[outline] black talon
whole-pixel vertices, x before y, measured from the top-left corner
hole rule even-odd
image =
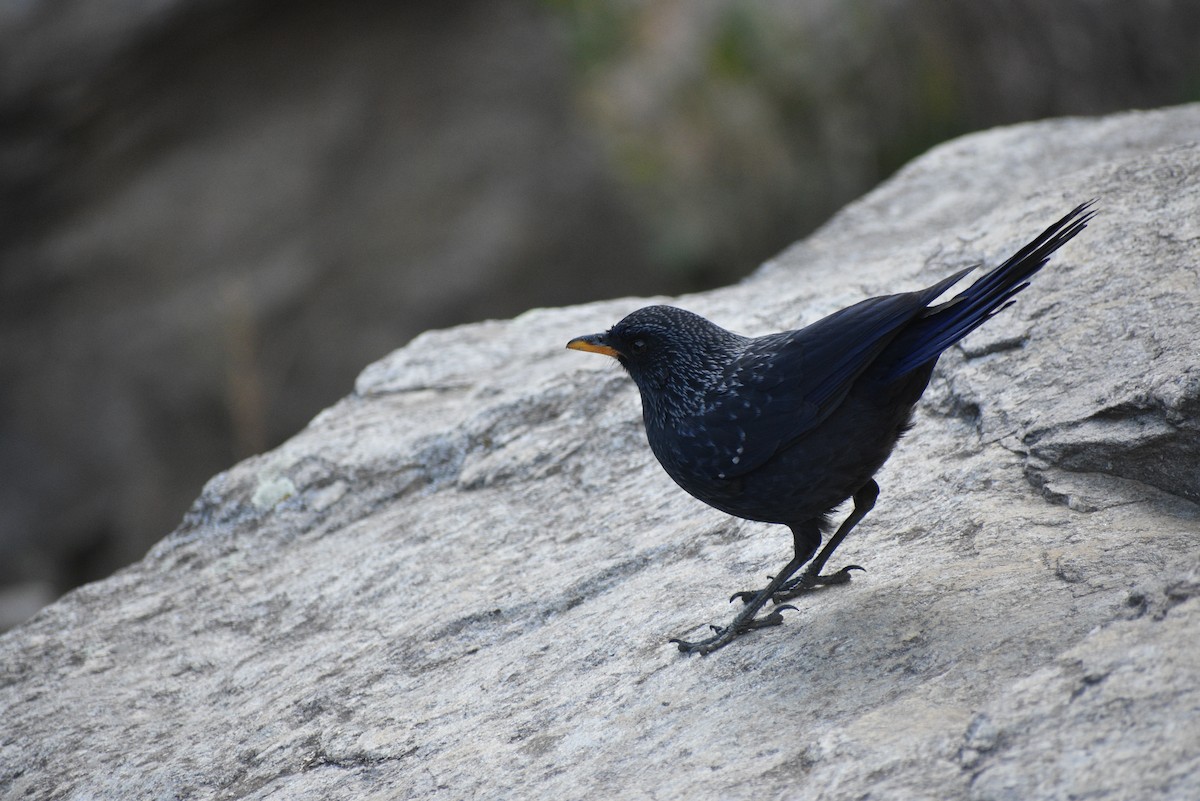
[[[742,631],[773,626],[782,624],[783,620],[782,615],[776,610],[774,610],[763,617],[753,619]]]
[[[772,597],[775,603],[790,599],[821,586],[831,586],[849,583],[851,579],[851,571],[856,570],[865,572],[865,568],[858,565],[848,565],[834,573],[827,575],[819,575],[812,567],[799,577],[788,582]]]

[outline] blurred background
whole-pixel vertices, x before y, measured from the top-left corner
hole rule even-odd
[[[0,4],[0,629],[13,625],[66,590],[129,563],[174,528],[206,479],[239,459],[276,445],[351,388],[356,373],[424,329],[605,297],[690,291],[735,281],[930,146],[966,131],[1023,120],[1167,105],[1200,99],[1200,4],[1192,0],[760,0],[473,0],[324,2],[248,0],[11,0]]]

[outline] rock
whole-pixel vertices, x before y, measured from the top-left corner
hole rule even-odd
[[[25,582],[0,589],[0,631],[6,630],[32,617],[40,608],[53,601],[57,595],[50,584],[36,582]]]
[[[620,156],[613,161],[659,252],[694,270],[698,264],[732,282],[934,144],[971,131],[1049,116],[1096,115],[1132,108],[1150,108],[1195,100],[1200,57],[1200,3],[1129,3],[1122,0],[975,0],[969,3],[929,3],[918,0],[776,3],[711,0],[707,2],[567,4],[577,59],[585,62],[579,96],[603,143]]]
[[[621,207],[591,134],[572,112],[570,67],[544,11],[521,2],[294,4],[216,0],[114,0],[101,11],[85,0],[31,0],[0,7],[0,244],[0,584],[40,580],[62,591],[136,560],[175,524],[210,475],[297,432],[314,413],[347,392],[360,368],[427,328],[596,297],[616,286],[654,287],[633,215]]]
[[[1200,620],[1200,443],[1197,439],[1200,229],[1200,105],[1091,120],[1065,119],[980,133],[938,147],[739,285],[677,302],[747,334],[801,324],[869,294],[915,288],[979,259],[992,265],[1082,199],[1097,197],[1100,214],[1007,310],[943,359],[912,432],[880,474],[881,502],[834,558],[867,566],[851,583],[805,597],[781,627],[754,633],[709,658],[685,658],[665,641],[729,619],[728,594],[757,584],[790,554],[785,529],[731,519],[683,495],[663,474],[644,445],[635,390],[613,363],[562,349],[569,337],[601,328],[647,300],[623,299],[427,333],[360,374],[355,390],[290,441],[211,479],[182,525],[139,563],[70,594],[0,640],[0,798],[720,798],[1200,798],[1200,645],[1193,634]]]
[[[732,282],[933,143],[967,131],[1039,117],[1168,105],[1193,98],[1200,67],[1200,3],[1020,0],[753,3],[731,0],[685,3],[532,3],[515,0],[326,3],[243,0],[24,0],[0,4],[0,433],[0,591],[33,583],[57,594],[141,557],[181,516],[210,475],[285,440],[349,388],[361,367],[429,328],[625,293],[675,292]]]

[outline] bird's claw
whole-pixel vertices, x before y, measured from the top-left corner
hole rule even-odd
[[[848,583],[851,579],[850,572],[856,570],[865,572],[865,568],[858,565],[848,565],[833,574],[812,576],[806,573],[785,584],[772,597],[772,602],[777,604],[798,596],[819,586],[830,586]],[[762,591],[739,591],[732,594],[729,599],[730,603],[739,600],[746,604],[751,602]]]
[[[831,586],[849,583],[851,579],[851,571],[857,570],[865,573],[865,568],[858,565],[847,565],[836,572],[828,575],[812,575],[807,572],[787,583],[777,592],[772,597],[772,602],[778,604],[821,586]]]
[[[740,600],[744,603],[750,603],[762,590],[757,591],[740,591],[733,593],[730,597],[729,602],[732,603],[736,600]],[[775,577],[769,574],[767,577],[768,582],[772,581]]]
[[[710,624],[710,628],[714,630],[714,635],[703,640],[693,642],[673,637],[669,642],[676,645],[682,653],[691,653],[708,654],[727,644],[740,635],[752,630],[780,625],[783,621],[782,611],[787,610],[797,610],[793,605],[782,605],[776,607],[769,613],[760,617],[751,619],[735,626],[718,627]]]

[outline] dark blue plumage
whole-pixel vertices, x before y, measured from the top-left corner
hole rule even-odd
[[[961,271],[923,290],[867,299],[798,330],[747,339],[688,311],[668,306],[650,306],[631,313],[605,333],[574,339],[567,347],[612,355],[626,368],[640,390],[648,443],[668,474],[686,491],[712,506],[739,517],[788,525],[794,534],[795,556],[763,592],[739,594],[748,605],[729,627],[698,643],[679,642],[682,650],[709,652],[746,630],[779,622],[778,610],[758,620],[753,616],[767,600],[789,597],[820,584],[845,582],[854,566],[827,577],[819,574],[834,548],[871,507],[879,490],[872,478],[909,425],[912,412],[941,353],[1008,305],[1055,251],[1084,228],[1093,215],[1083,203],[1014,255],[944,304],[930,305],[971,270]],[[798,580],[789,577],[817,551],[830,511],[851,496],[856,508]]]

